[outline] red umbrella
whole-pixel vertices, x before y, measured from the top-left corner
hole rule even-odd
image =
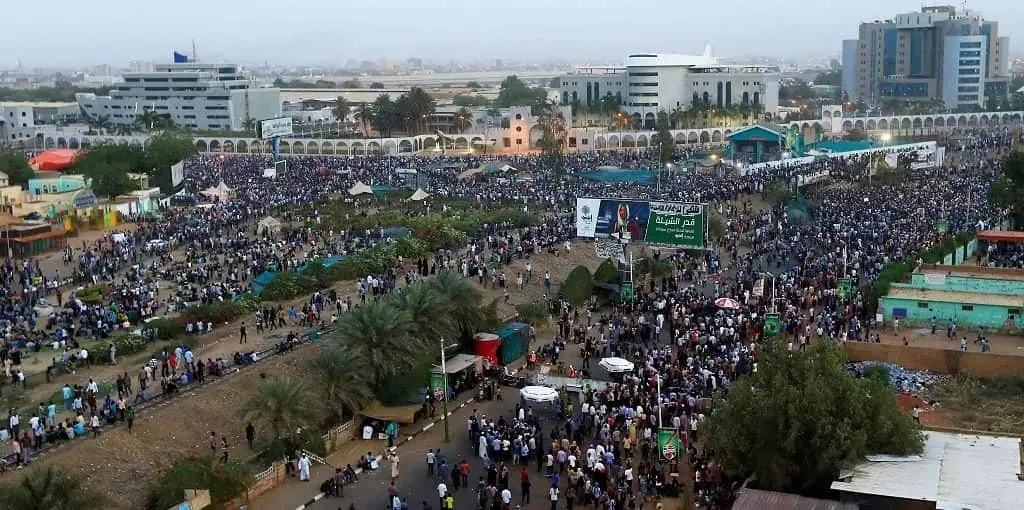
[[[728,298],[724,298],[715,299],[715,305],[720,308],[727,309],[740,309],[740,303],[734,299]]]

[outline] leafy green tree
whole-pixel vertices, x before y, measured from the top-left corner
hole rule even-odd
[[[319,401],[302,381],[293,379],[271,379],[262,382],[256,387],[255,391],[239,410],[244,420],[253,423],[259,428],[270,430],[274,439],[291,437],[298,429],[312,426],[318,423],[322,416]]]
[[[605,259],[599,266],[593,275],[593,279],[595,283],[613,284],[618,282],[620,278],[620,274],[617,262],[610,259]]]
[[[563,157],[566,133],[566,122],[560,109],[553,103],[544,100],[540,104],[537,126],[541,128],[541,136],[537,143],[542,155],[550,168],[557,172],[564,170],[564,161]]]
[[[184,502],[184,490],[201,488],[209,490],[214,505],[219,505],[242,494],[252,479],[252,475],[245,464],[236,460],[222,465],[211,456],[184,456],[177,459],[169,469],[159,476],[145,506],[147,510],[164,510],[174,508]]]
[[[560,288],[559,295],[577,307],[586,303],[589,298],[593,295],[593,286],[594,280],[589,270],[586,266],[581,265],[574,268],[568,275]]]
[[[366,375],[366,361],[359,349],[350,346],[342,345],[340,346],[330,346],[317,356],[311,360],[310,366],[317,389],[322,391],[323,399],[336,420],[341,421],[345,416],[349,416],[361,410],[373,400],[374,394]]]
[[[472,114],[466,107],[461,107],[455,112],[454,123],[454,127],[457,132],[462,133],[468,130],[472,124]]]
[[[411,128],[410,133],[418,134],[426,131],[426,125],[430,115],[434,113],[436,106],[436,102],[422,87],[414,87],[407,93],[402,95],[407,98],[406,107],[408,111],[404,112],[410,120]]]
[[[470,342],[474,334],[480,331],[486,331],[498,325],[496,310],[497,300],[486,303],[482,293],[470,285],[467,280],[450,271],[442,271],[428,283],[439,293],[441,302],[446,303],[448,307],[447,311],[458,335],[458,340],[464,343]]]
[[[173,192],[171,166],[191,155],[199,152],[189,135],[173,131],[164,131],[150,137],[143,153],[144,158],[138,171],[148,174],[150,185],[159,187],[162,192],[169,194]]]
[[[25,472],[17,483],[0,486],[0,508],[7,510],[99,510],[106,506],[103,497],[85,486],[77,476],[70,471],[49,467],[35,469]]]
[[[474,81],[470,81],[466,84],[465,88],[473,89],[474,90],[482,88],[480,84],[478,82]]]
[[[0,171],[6,173],[9,179],[11,185],[25,185],[30,179],[34,178],[35,174],[24,155],[16,152],[0,152]]]
[[[784,179],[780,178],[772,181],[765,186],[762,195],[767,202],[773,205],[777,205],[785,203],[789,201],[791,197],[790,184]]]
[[[400,121],[397,109],[389,94],[380,94],[372,104],[372,116],[370,120],[371,125],[383,136],[390,137],[393,130],[399,125]]]
[[[842,469],[852,466],[866,455],[876,453],[900,455],[919,453],[923,450],[923,436],[911,417],[897,409],[891,386],[875,378],[856,378],[844,368],[845,358],[840,347],[824,342],[811,345],[805,352],[792,352],[776,344],[769,345],[753,374],[743,376],[735,383],[706,426],[710,453],[722,466],[726,474],[738,480],[754,475],[759,489],[810,494],[826,490]]]
[[[364,103],[360,105],[355,114],[355,119],[360,123],[360,127],[364,136],[369,136],[369,129],[374,123],[374,110],[371,104]]]
[[[1003,173],[1001,177],[989,187],[989,200],[992,205],[999,208],[1007,208],[1013,213],[1017,227],[1024,225],[1024,151],[1014,150],[1004,158],[1002,163]]]
[[[485,107],[490,105],[492,101],[481,95],[476,95],[460,94],[453,97],[452,101],[455,106],[462,107]]]
[[[546,100],[547,94],[546,90],[541,87],[531,87],[521,80],[515,75],[510,75],[503,80],[500,86],[499,93],[496,103],[497,107],[506,108],[512,106],[532,106],[540,104]]]
[[[372,82],[369,86],[370,89],[384,89],[385,87],[383,83],[381,82]]]
[[[841,68],[836,70],[831,70],[826,72],[820,73],[814,78],[813,83],[816,85],[820,85],[841,86],[842,76],[842,72]]]
[[[419,343],[429,347],[439,343],[442,338],[446,338],[450,341],[458,337],[458,332],[450,314],[450,306],[443,301],[437,289],[423,282],[417,282],[404,287],[401,292],[393,296],[391,302],[395,307],[408,313],[410,317],[412,328],[411,334],[419,339]]]
[[[342,82],[342,88],[349,88],[358,89],[363,87],[363,84],[358,79],[352,78],[354,79],[349,79]]]

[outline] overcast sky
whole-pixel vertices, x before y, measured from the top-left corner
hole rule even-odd
[[[858,23],[919,9],[919,1],[865,0],[733,0],[729,1],[629,0],[306,0],[291,2],[256,0],[180,0],[170,1],[108,0],[90,3],[57,0],[47,5],[29,1],[3,1],[0,18],[17,21],[0,24],[0,68],[11,66],[20,59],[27,67],[85,65],[107,63],[122,66],[131,60],[168,61],[173,50],[189,51],[195,38],[200,59],[231,60],[244,63],[299,64],[340,64],[349,59],[362,60],[420,58],[442,61],[490,58],[541,60],[548,58],[570,59],[577,63],[618,62],[629,52],[647,51],[700,53],[705,43],[712,43],[716,56],[775,56],[840,55],[842,39],[855,37]],[[1024,48],[1024,0],[970,0],[969,7],[1000,23],[1000,35],[1011,36],[1013,49]]]

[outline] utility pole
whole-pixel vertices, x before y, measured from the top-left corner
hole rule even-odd
[[[441,366],[443,385],[443,409],[444,439],[445,443],[450,441],[450,437],[448,417],[448,384],[446,368],[446,348],[444,339],[442,337],[441,342]]]

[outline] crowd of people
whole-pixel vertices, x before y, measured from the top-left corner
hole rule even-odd
[[[480,208],[514,205],[545,216],[538,226],[489,225],[461,250],[443,250],[403,274],[392,271],[363,277],[356,285],[358,301],[394,290],[403,276],[408,282],[446,268],[495,288],[515,289],[540,280],[549,295],[551,275],[533,274],[529,260],[532,253],[568,251],[576,234],[572,209],[578,197],[594,196],[708,202],[726,218],[725,234],[715,249],[700,257],[664,254],[674,269],[662,278],[637,283],[635,307],[592,320],[593,311],[563,308],[556,352],[578,343],[586,370],[592,357],[616,355],[634,360],[637,368],[618,382],[559,407],[557,424],[546,438],[536,410],[522,405],[512,417],[495,420],[474,413],[468,428],[487,467],[476,488],[481,497],[505,507],[512,471],[531,484],[525,460],[535,457],[549,484],[551,501],[599,503],[606,508],[633,506],[637,496],[678,491],[678,481],[666,475],[675,467],[654,460],[651,432],[662,421],[676,425],[699,472],[698,496],[706,506],[722,505],[731,493],[696,441],[709,397],[755,367],[766,308],[779,310],[784,331],[797,349],[815,339],[846,340],[869,339],[873,324],[866,289],[887,262],[912,259],[948,232],[978,230],[1002,221],[1007,216],[988,205],[987,188],[999,175],[999,161],[1015,140],[1007,128],[960,132],[942,140],[948,164],[911,170],[909,152],[898,157],[908,179],[896,185],[864,186],[874,167],[868,156],[828,158],[801,164],[784,164],[747,174],[681,168],[652,183],[594,181],[579,174],[600,167],[655,168],[659,154],[650,150],[571,154],[564,157],[564,175],[547,171],[548,160],[539,156],[425,156],[365,157],[293,156],[274,179],[263,178],[263,169],[274,166],[269,157],[255,155],[195,156],[185,160],[186,194],[201,202],[194,206],[165,208],[160,216],[66,249],[55,265],[40,260],[8,261],[0,268],[1,384],[24,382],[24,357],[37,354],[66,367],[89,362],[85,341],[133,331],[150,318],[180,312],[195,304],[231,300],[249,291],[259,274],[301,267],[312,260],[345,255],[391,239],[384,230],[341,230],[307,221],[282,231],[262,229],[256,221],[272,214],[290,221],[295,210],[346,190],[358,182],[387,187],[404,187],[410,177],[397,169],[415,169],[415,185],[435,197],[472,199]],[[29,434],[30,445],[77,435],[88,424],[130,419],[132,386],[122,381],[116,398],[82,386],[83,404],[62,421],[53,404],[40,405],[27,427],[8,421],[7,437]],[[744,197],[764,191],[771,182],[824,173],[832,177],[827,185],[814,187],[804,198],[816,204],[812,221],[795,216],[785,205],[758,211]],[[292,323],[321,324],[320,312],[333,311],[332,319],[359,304],[333,293],[316,293],[303,310],[261,309],[254,320],[257,330],[276,327],[287,317]],[[160,378],[163,392],[220,368],[220,361],[191,359],[176,369],[170,358],[185,360],[186,353],[173,352],[157,362],[140,386]],[[998,266],[1024,266],[1024,251],[993,245],[985,263]],[[511,175],[459,177],[460,171],[485,164],[506,164],[517,170]],[[839,278],[852,278],[854,293],[844,300],[833,291]],[[98,302],[79,299],[84,289],[102,284],[104,294]],[[199,192],[224,183],[231,195],[205,199]],[[740,308],[725,310],[712,304],[719,297],[735,298]],[[525,257],[525,271],[505,274],[504,265]],[[191,334],[211,332],[215,324],[189,324]],[[771,300],[754,294],[759,281],[771,288]],[[451,491],[469,483],[450,470]],[[674,156],[681,164],[695,155],[682,150]]]

